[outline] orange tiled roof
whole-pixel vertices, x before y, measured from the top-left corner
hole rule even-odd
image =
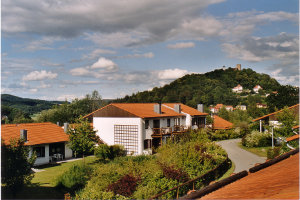
[[[270,116],[274,115],[280,112],[282,112],[283,108],[282,110],[280,110],[276,112],[271,113],[267,115],[260,117],[256,119],[252,120],[253,122],[257,121],[261,119],[263,119]],[[299,108],[299,104],[297,104],[295,105],[287,108],[290,109],[294,108],[298,106]]]
[[[296,125],[292,127],[292,129],[296,129],[299,128],[299,125]]]
[[[179,104],[181,105],[181,111],[188,114],[192,116],[201,115],[208,115],[208,113],[203,113],[199,111],[198,110],[188,106],[181,103],[164,103],[161,105],[165,105],[169,107],[174,108],[174,105]]]
[[[294,135],[290,137],[286,138],[287,143],[288,142],[294,140],[299,139],[299,134],[295,134],[297,135]]]
[[[202,199],[299,199],[299,153],[284,160],[270,166],[264,169],[260,170],[232,183],[225,186],[201,198]]]
[[[69,140],[69,136],[65,133],[62,127],[58,126],[55,124],[48,122],[44,123],[35,123],[15,124],[11,124],[1,125],[1,139],[4,140],[5,144],[9,144],[10,139],[15,138],[17,139],[20,138],[20,130],[23,129],[27,130],[27,140],[29,141],[24,144],[27,145],[33,145],[51,143],[60,142],[64,142]]]
[[[230,122],[216,115],[214,115],[213,118],[214,120],[213,125],[213,129],[229,129],[233,128],[233,124]]]
[[[225,105],[221,104],[217,104],[215,107],[215,109],[219,109],[223,107]]]
[[[177,112],[172,109],[168,108],[167,106],[174,108],[175,103],[166,104],[162,104],[161,108],[162,114],[157,114],[159,113],[154,112],[154,105],[158,103],[112,103],[91,113],[83,117],[88,117],[96,112],[101,110],[109,106],[114,106],[121,109],[126,111],[138,117],[143,118],[167,117],[180,116],[185,116],[184,114],[180,113]],[[179,104],[181,105],[181,110],[191,115],[207,115],[207,113],[202,113],[197,110],[183,104]],[[162,105],[167,105],[165,106]]]

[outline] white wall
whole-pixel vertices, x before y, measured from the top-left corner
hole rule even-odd
[[[110,145],[114,145],[114,125],[137,125],[138,127],[138,154],[142,154],[144,135],[142,129],[144,130],[144,123],[142,119],[140,118],[130,118],[104,117],[94,117],[93,120],[93,125],[95,130],[97,130],[97,134],[106,144]]]
[[[40,147],[44,146],[45,148],[45,157],[37,157],[35,162],[34,165],[40,165],[49,163],[49,144],[45,144],[47,145],[38,145],[35,147],[42,146]],[[31,157],[33,152],[33,148],[31,145],[30,148],[29,157]]]
[[[66,141],[65,146],[65,158],[67,159],[68,158],[72,158],[72,150],[68,147],[67,143],[68,144]]]

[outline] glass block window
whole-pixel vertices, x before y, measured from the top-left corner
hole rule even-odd
[[[123,145],[126,151],[127,151],[127,155],[132,154],[137,154],[138,152],[138,125],[114,125],[114,143],[117,144]]]

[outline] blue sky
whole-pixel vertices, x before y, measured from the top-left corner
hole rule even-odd
[[[2,0],[1,10],[2,14],[1,27],[2,44],[1,49],[1,92],[29,98],[34,98],[50,100],[70,100],[83,97],[94,90],[98,91],[103,98],[115,98],[161,86],[190,73],[204,73],[224,66],[233,68],[237,64],[242,64],[242,68],[251,68],[260,73],[265,73],[275,78],[282,84],[299,85],[299,32],[298,0],[154,0],[149,1],[133,0],[110,1],[85,0],[43,1],[25,0]]]

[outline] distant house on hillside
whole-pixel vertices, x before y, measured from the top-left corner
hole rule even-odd
[[[247,110],[247,106],[245,105],[238,105],[237,104],[236,109],[243,110],[243,111]]]
[[[267,105],[265,104],[260,103],[256,103],[256,107],[259,108],[267,108]]]
[[[262,124],[264,121],[264,124],[271,126],[279,127],[280,125],[280,124],[277,119],[276,114],[277,114],[283,111],[283,110],[283,109],[276,112],[271,113],[266,115],[253,120],[253,122],[258,121],[260,122],[260,132],[264,131],[263,130]],[[299,114],[299,104],[297,104],[295,105],[290,107],[287,109],[293,110],[293,111],[295,115]]]
[[[243,92],[243,88],[239,83],[237,86],[232,89],[232,92],[236,93],[240,93]]]
[[[221,108],[224,107],[226,107],[224,108],[228,111],[233,111],[233,106],[229,105],[217,104],[217,105],[213,107],[214,106],[210,106],[209,108],[212,113],[218,113]]]
[[[260,89],[264,89],[259,85],[256,85],[253,89],[254,92],[257,93],[258,93]]]
[[[97,134],[103,141],[109,145],[119,144],[124,146],[128,154],[134,153],[132,154],[139,155],[151,151],[152,147],[158,147],[169,137],[173,135],[183,133],[193,126],[193,128],[197,127],[200,128],[205,127],[207,113],[203,113],[203,105],[198,105],[198,110],[180,103],[166,103],[162,104],[152,103],[112,103],[85,116],[87,118],[93,122],[94,129],[98,131]]]
[[[30,157],[34,151],[36,152],[37,158],[35,162],[35,165],[47,164],[54,159],[58,159],[71,158],[72,156],[72,151],[67,145],[69,140],[69,136],[64,132],[64,129],[57,125],[52,123],[28,123],[24,124],[9,124],[1,125],[1,138],[5,144],[9,144],[11,139],[17,139],[21,138],[25,139],[25,146],[29,146],[30,150]]]

